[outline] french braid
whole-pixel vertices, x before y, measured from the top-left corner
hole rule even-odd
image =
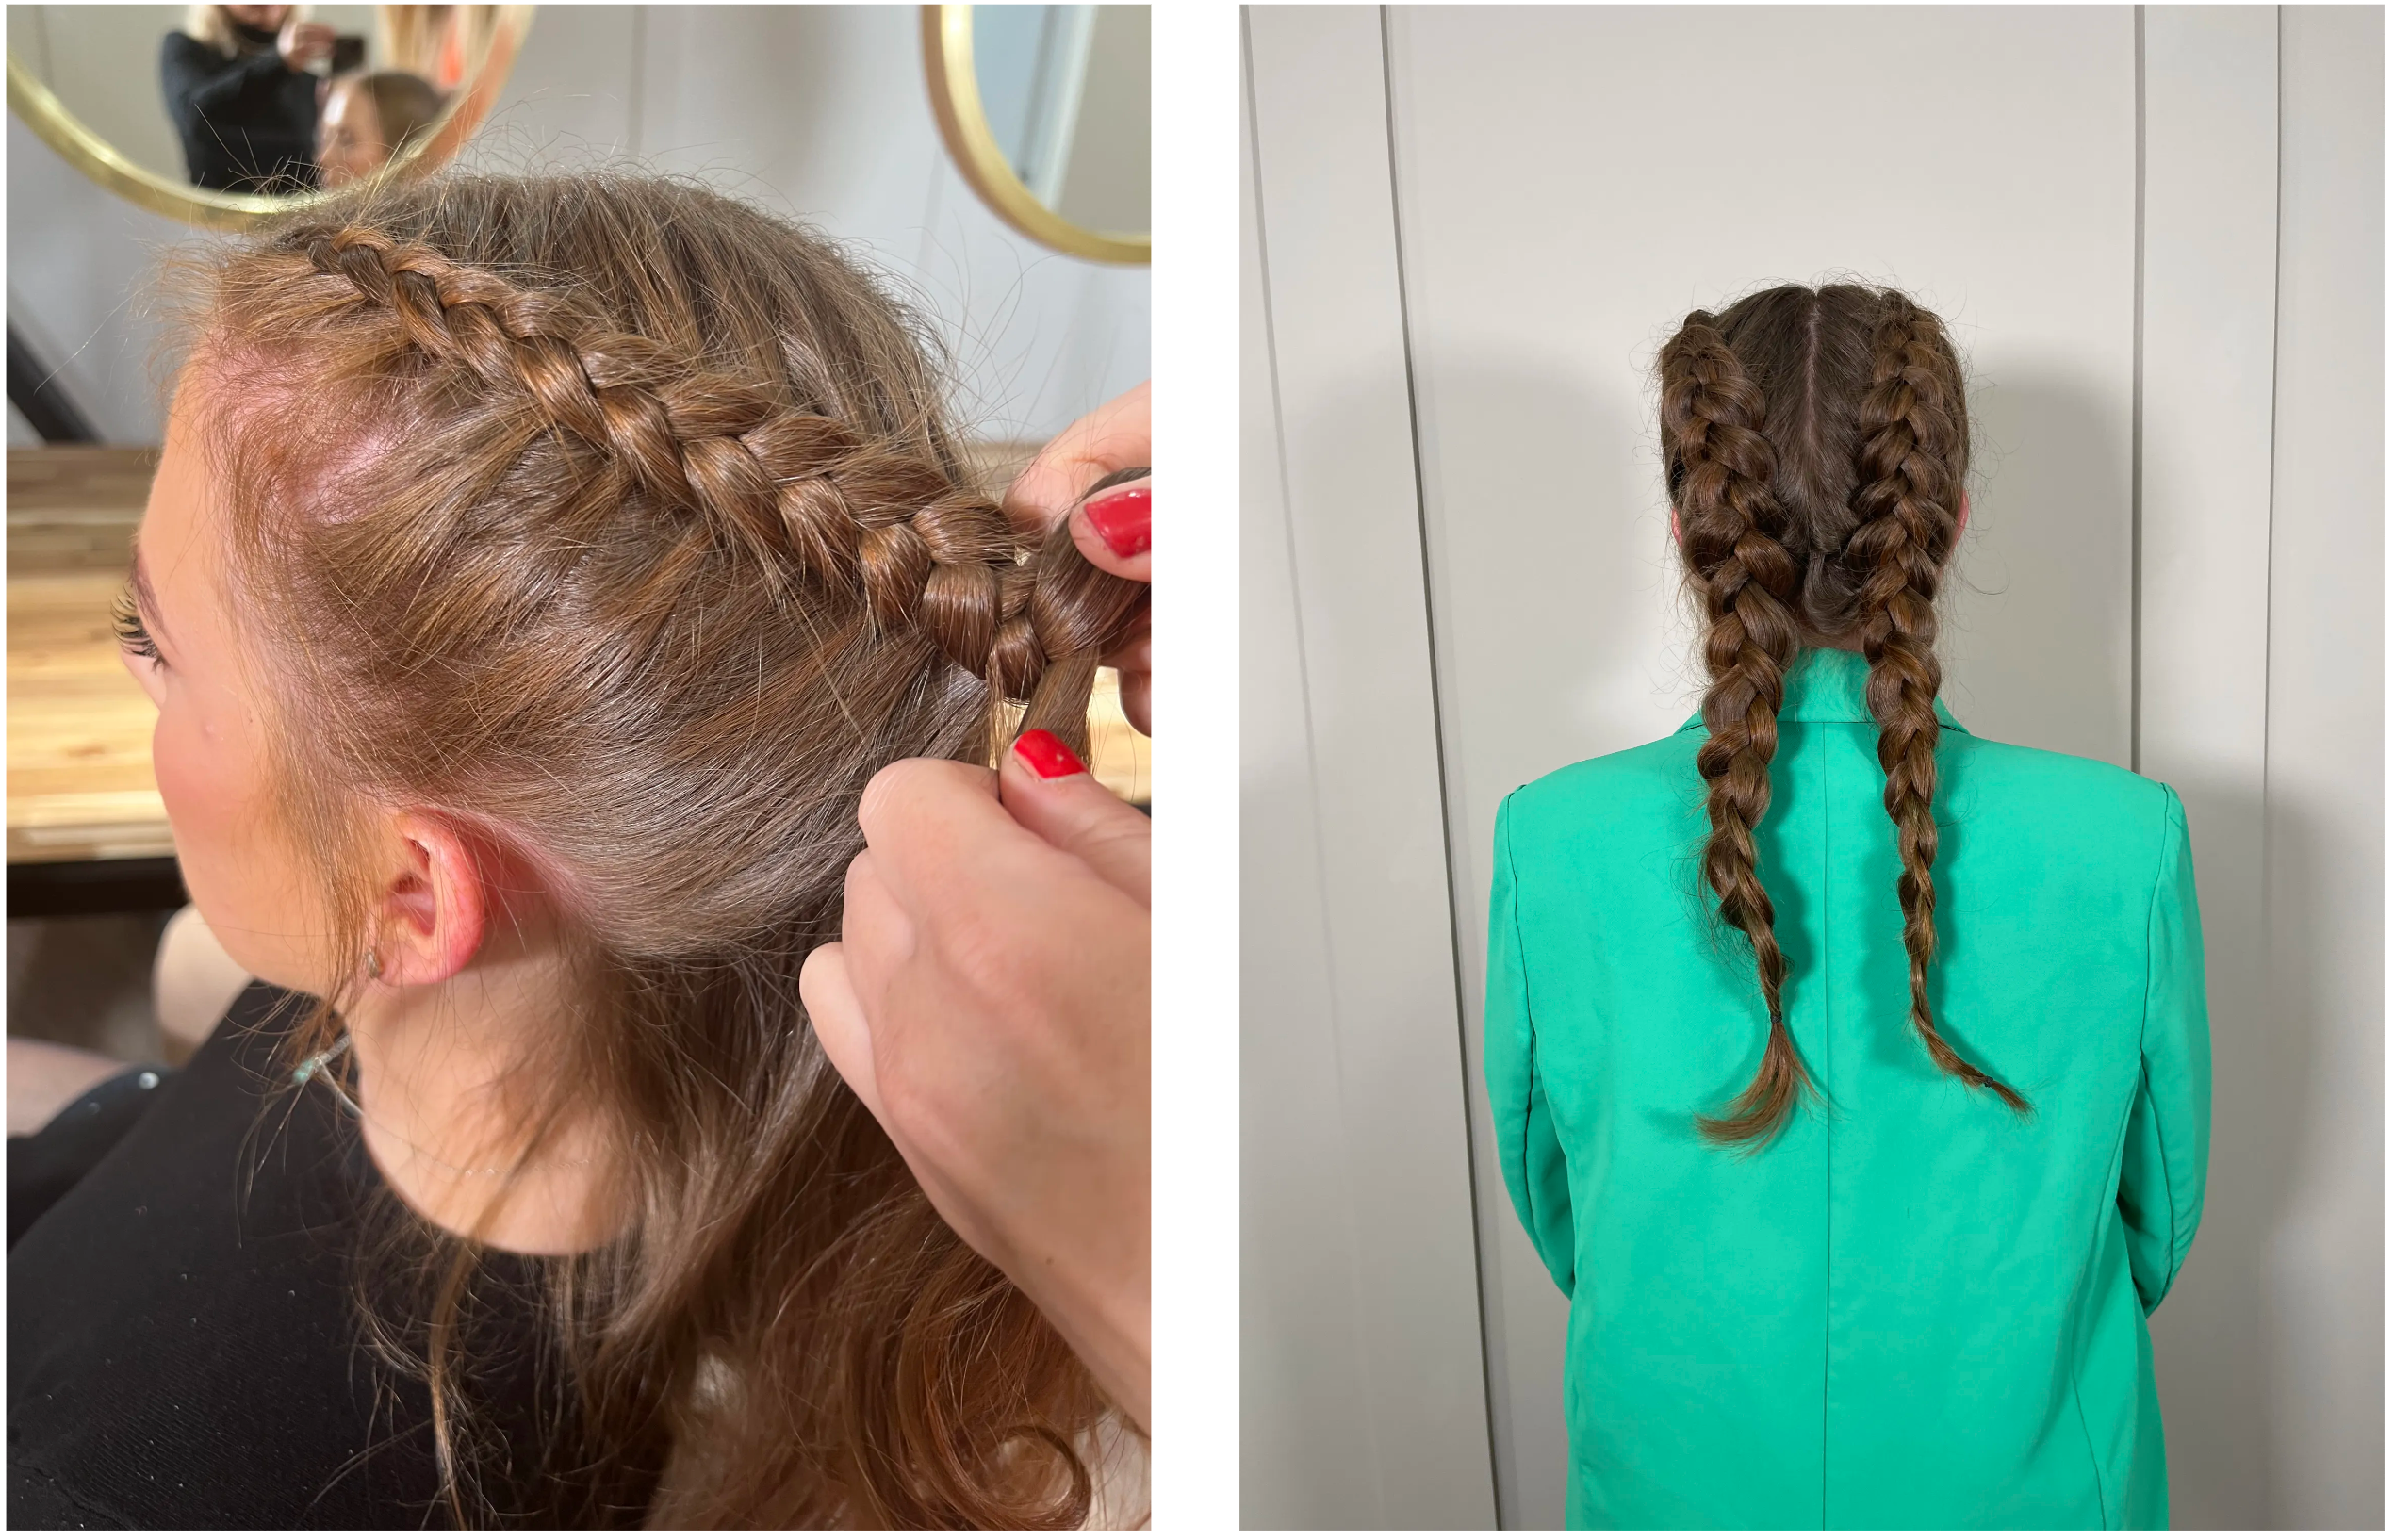
[[[1897,886],[1910,967],[1910,1024],[1939,1069],[1972,1087],[1992,1091],[2019,1113],[2028,1106],[2013,1089],[1968,1063],[1945,1041],[1935,1024],[1927,995],[1927,970],[1937,943],[1933,867],[1939,844],[1933,805],[1937,782],[1936,748],[1941,729],[1934,706],[1943,673],[1935,652],[1938,626],[1935,600],[1939,579],[1957,537],[1959,489],[1951,469],[1959,441],[1954,417],[1960,407],[1945,387],[1943,341],[1937,321],[1900,294],[1889,294],[1873,342],[1873,378],[1861,408],[1861,467],[1854,506],[1861,519],[1845,546],[1845,563],[1862,576],[1860,599],[1862,652],[1869,663],[1868,706],[1880,727],[1879,760],[1887,775],[1884,804],[1895,829],[1902,868]]]
[[[813,586],[858,590],[877,626],[920,630],[948,661],[986,680],[995,697],[1027,702],[1023,727],[1046,729],[1087,755],[1087,703],[1099,658],[1145,602],[1145,587],[1090,566],[1059,522],[1029,556],[1001,508],[921,454],[868,439],[837,418],[790,406],[771,389],[714,371],[652,340],[613,330],[567,293],[528,287],[364,224],[310,234],[287,261],[323,319],[364,306],[388,315],[396,346],[493,391],[517,393],[542,425],[568,433],[609,458],[629,484],[691,519],[694,539],[719,541],[747,552],[779,590],[782,572]]]
[[[1745,934],[1751,945],[1769,1024],[1763,1060],[1753,1081],[1724,1116],[1697,1119],[1702,1135],[1716,1142],[1751,1148],[1770,1139],[1812,1085],[1786,1024],[1782,994],[1788,965],[1775,936],[1773,904],[1758,873],[1755,833],[1769,806],[1784,674],[1798,650],[1798,632],[1790,610],[1799,573],[1784,544],[1787,517],[1773,490],[1774,451],[1762,431],[1765,401],[1705,312],[1693,312],[1661,355],[1663,425],[1686,559],[1701,590],[1707,623],[1703,647],[1711,681],[1702,705],[1708,735],[1697,755],[1711,828],[1701,862],[1723,920]]]
[[[361,1319],[381,1368],[431,1387],[432,1440],[453,1521],[643,1519],[659,1527],[1076,1528],[1092,1515],[1092,1444],[1113,1422],[1092,1380],[1030,1301],[946,1225],[876,1119],[829,1065],[795,986],[806,958],[840,937],[862,789],[883,766],[919,757],[987,762],[1013,703],[1078,749],[1095,660],[1135,623],[1146,591],[1090,568],[1060,530],[1027,545],[972,481],[948,422],[937,342],[877,278],[816,234],[685,180],[621,175],[445,174],[339,195],[178,262],[188,353],[174,441],[210,463],[234,621],[259,671],[276,794],[265,837],[288,840],[320,893],[322,1000],[283,1048],[295,1063],[333,1043],[379,921],[378,819],[400,805],[451,822],[551,919],[565,1019],[528,1024],[502,1160],[545,1157],[544,1129],[594,1128],[626,1222],[615,1244],[539,1263],[544,1355],[562,1382],[541,1449],[498,1444],[479,1368],[525,1343],[483,1341],[471,1242],[400,1215],[360,1261],[376,1286]],[[1027,905],[994,919],[1011,938],[1049,921]],[[555,1504],[525,1483],[557,1477]]]
[[[1697,754],[1710,824],[1702,868],[1722,917],[1749,936],[1771,1030],[1761,1071],[1725,1115],[1697,1119],[1705,1138],[1751,1149],[1766,1142],[1814,1087],[1783,1027],[1787,964],[1774,939],[1770,903],[1754,866],[1754,832],[1766,809],[1783,674],[1801,645],[1859,649],[1869,663],[1868,709],[1881,730],[1880,756],[1901,864],[1898,893],[1910,975],[1908,1022],[1940,1070],[2025,1113],[2028,1104],[2008,1086],[1963,1059],[1940,1034],[1928,1003],[1927,972],[1935,948],[1937,588],[1958,536],[1969,436],[1959,364],[1937,318],[1890,290],[1841,284],[1763,289],[1716,315],[1695,311],[1658,355],[1663,447],[1684,559],[1704,614],[1707,738]]]

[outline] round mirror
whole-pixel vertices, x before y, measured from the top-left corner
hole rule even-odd
[[[140,205],[202,226],[238,230],[322,192],[369,177],[411,174],[450,159],[481,125],[521,45],[533,7],[489,5],[276,6],[12,5],[7,8],[8,102],[18,117],[86,175]]]
[[[1114,262],[1143,263],[1150,258],[1150,74],[1149,8],[1143,5],[925,6],[923,27],[931,97],[946,145],[963,175],[992,210],[1023,234],[1070,254]]]

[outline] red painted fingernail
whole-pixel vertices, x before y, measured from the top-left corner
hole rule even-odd
[[[1044,729],[1034,729],[1020,735],[1013,746],[1014,752],[1042,779],[1058,778],[1086,773],[1086,767],[1077,756],[1058,738]]]
[[[1150,486],[1138,486],[1110,491],[1083,504],[1090,522],[1115,555],[1126,558],[1150,550],[1151,542]]]

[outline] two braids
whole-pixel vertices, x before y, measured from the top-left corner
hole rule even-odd
[[[2026,1113],[2021,1095],[1962,1058],[1939,1033],[1927,999],[1927,972],[1936,945],[1936,819],[1937,584],[1959,533],[1959,477],[1968,452],[1959,372],[1938,320],[1898,293],[1839,287],[1769,290],[1720,316],[1694,311],[1659,354],[1663,443],[1684,557],[1704,607],[1706,741],[1697,754],[1710,826],[1701,865],[1722,919],[1749,939],[1769,1025],[1763,1058],[1753,1080],[1720,1116],[1698,1115],[1698,1132],[1719,1145],[1759,1149],[1816,1089],[1787,1029],[1783,996],[1788,966],[1775,935],[1773,908],[1757,871],[1755,831],[1767,810],[1785,674],[1807,638],[1858,639],[1870,669],[1867,691],[1902,867],[1897,888],[1910,971],[1910,1023],[1939,1070]],[[1804,395],[1777,444],[1769,433],[1772,402],[1730,338],[1746,322],[1775,333],[1783,366],[1764,375]],[[1832,399],[1841,364],[1854,372],[1841,415]]]

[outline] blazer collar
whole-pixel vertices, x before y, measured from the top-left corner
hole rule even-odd
[[[1873,721],[1865,697],[1869,665],[1861,654],[1834,649],[1804,648],[1785,677],[1783,700],[1779,715],[1781,721],[1865,723]],[[1941,698],[1933,702],[1936,714],[1943,727],[1967,733]],[[1681,732],[1703,727],[1700,710],[1682,726]]]

